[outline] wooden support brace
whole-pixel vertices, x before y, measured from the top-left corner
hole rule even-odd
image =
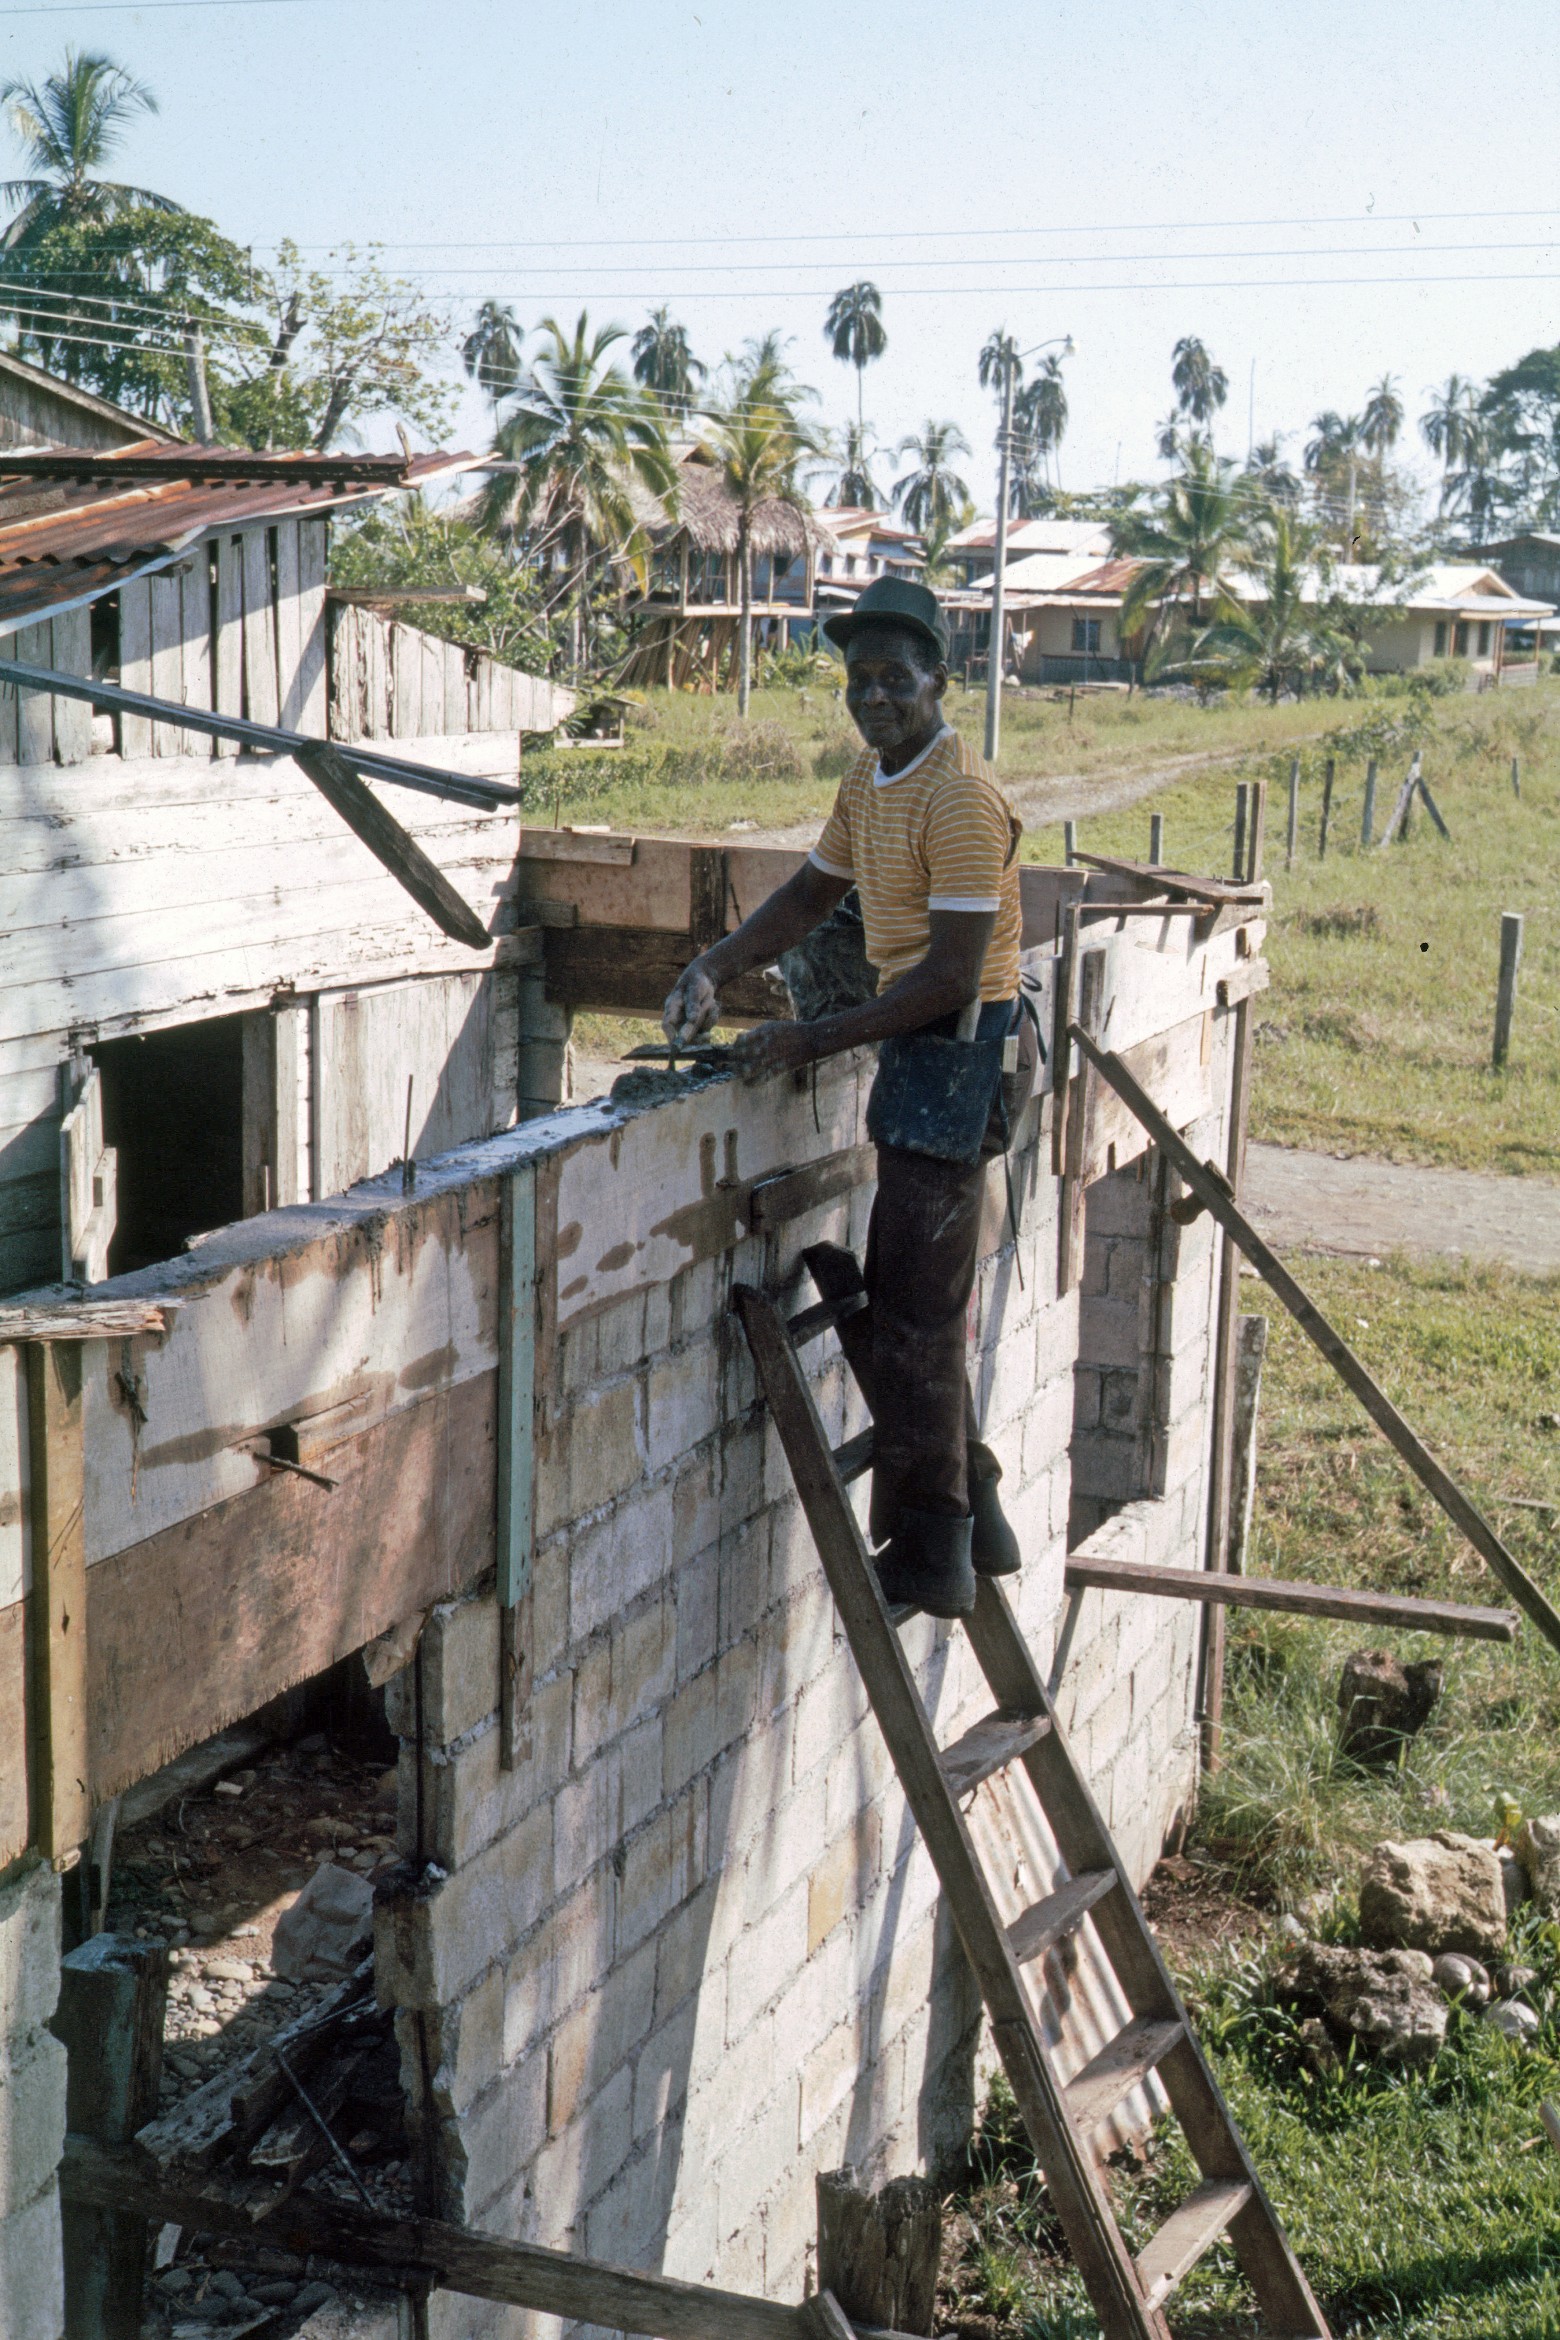
[[[74,1342],[34,1342],[26,1348],[33,1579],[28,1600],[30,1704],[30,1835],[34,1848],[61,1870],[74,1864],[89,1833],[86,1600],[81,1347]]]
[[[296,749],[295,761],[354,833],[447,936],[471,949],[486,952],[492,940],[482,922],[429,857],[365,784],[349,761],[332,746],[324,745]]]
[[[1518,1617],[1512,1610],[1447,1603],[1341,1587],[1317,1586],[1293,1581],[1255,1578],[1211,1570],[1178,1570],[1147,1563],[1088,1559],[1075,1555],[1066,1561],[1064,1579],[1067,1590],[1093,1589],[1341,1620],[1372,1628],[1394,1628],[1505,1642],[1514,1641]]]
[[[816,2327],[806,2308],[634,2270],[421,2217],[367,2212],[300,2191],[256,2221],[253,2205],[216,2184],[154,2179],[131,2154],[111,2151],[75,2134],[68,2136],[60,2173],[62,2197],[68,2202],[135,2213],[144,2218],[276,2245],[300,2255],[317,2253],[358,2267],[428,2273],[437,2288],[663,2340],[812,2340]],[[854,2340],[904,2340],[906,2336],[855,2329]]]
[[[67,2121],[70,2129],[108,2147],[127,2147],[136,2131],[156,2116],[161,2071],[168,1960],[167,1947],[102,1933],[62,1958],[60,1999],[51,2027],[68,2052]],[[133,2208],[88,2206],[65,2200],[62,2213],[67,2334],[70,2340],[140,2340],[148,2233],[147,2217]]]
[[[1102,1051],[1076,1023],[1071,1034],[1088,1061],[1121,1096],[1203,1206],[1211,1212],[1359,1400],[1398,1453],[1482,1557],[1501,1584],[1555,1648],[1560,1651],[1560,1615],[1490,1527],[1471,1499],[1436,1459],[1351,1350],[1229,1197],[1224,1180],[1196,1157],[1115,1055]]]

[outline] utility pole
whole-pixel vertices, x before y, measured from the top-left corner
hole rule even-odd
[[[984,752],[987,762],[996,762],[1000,747],[1005,571],[1014,393],[1015,357],[1011,349],[1004,356],[1003,416],[1000,437],[995,546],[988,647],[987,699]]]
[[[209,398],[203,330],[198,322],[186,326],[184,335],[189,397],[196,440],[204,444],[212,444],[216,437]]]

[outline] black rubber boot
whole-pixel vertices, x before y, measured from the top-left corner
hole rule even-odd
[[[971,1556],[972,1518],[953,1517],[902,1508],[892,1539],[874,1559],[884,1599],[890,1606],[911,1605],[943,1619],[966,1616],[974,1609],[976,1586]]]
[[[975,1571],[990,1578],[1017,1574],[1021,1567],[1021,1553],[1018,1541],[1000,1506],[997,1490],[1002,1474],[1000,1463],[988,1447],[971,1439],[967,1449],[967,1464],[973,1516],[972,1559]]]

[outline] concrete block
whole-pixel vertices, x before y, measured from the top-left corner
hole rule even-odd
[[[456,1873],[424,1893],[378,1904],[375,1911],[376,1972],[383,1999],[399,2007],[433,2009],[460,1997],[479,1974],[517,1945],[542,1913],[552,1894],[552,1810],[545,1804]]]
[[[676,1679],[679,1685],[687,1683],[714,1658],[718,1645],[719,1587],[719,1549],[713,1540],[703,1549],[684,1539],[679,1531],[675,1548],[678,1554],[692,1549],[696,1557],[677,1560],[671,1586],[676,1616]],[[713,1471],[710,1456],[690,1467],[703,1472]]]
[[[618,1504],[606,1517],[577,1529],[571,1540],[569,1575],[569,1636],[572,1644],[583,1643],[669,1574],[673,1563],[675,1495],[670,1481],[654,1487],[641,1487]]]
[[[590,2200],[600,2192],[625,2163],[631,2151],[632,2075],[626,2067],[616,2073],[580,2116],[542,2147],[532,2163],[529,2182],[536,2200],[547,2205],[553,2217],[567,2217],[573,2231]]]
[[[555,2137],[628,2059],[650,2029],[654,2004],[655,1945],[647,1942],[630,1958],[616,1962],[599,1989],[564,2018],[548,2046],[547,2133]]]
[[[702,2007],[715,2000],[724,2011],[724,1959],[740,1923],[734,1914],[720,1921],[721,1883],[711,1879],[670,1915],[656,1936],[657,1967],[654,2021],[659,2027],[668,2023],[673,2013],[694,1997]]]
[[[62,2340],[64,2329],[63,2265],[57,2190],[52,2181],[45,2190],[0,2222],[0,2340]]]
[[[684,1794],[674,1805],[651,1820],[622,1845],[612,1862],[617,1882],[615,1926],[616,1955],[620,1958],[654,1931],[672,1910],[687,1900],[703,1879],[705,1804],[697,1789]]]
[[[772,2191],[792,2163],[798,2126],[798,2082],[790,2075],[776,2073],[767,2097],[758,2100],[757,2117],[749,2120],[716,2155],[713,2170],[719,2194],[722,2224],[737,2231]]]
[[[518,1824],[565,1780],[569,1767],[573,1680],[567,1673],[535,1685],[525,1709],[527,1752],[512,1770],[502,1768],[500,1735],[495,1724],[439,1762],[430,1762],[425,1772],[434,1857],[444,1868],[457,1869],[483,1847]]]
[[[564,1523],[601,1508],[637,1483],[644,1469],[638,1422],[638,1388],[632,1380],[625,1380],[578,1399],[538,1440],[536,1462],[536,1515],[538,1536],[547,1536]]]
[[[46,2029],[34,2028],[12,2035],[6,2053],[0,2057],[0,2220],[10,2218],[52,2184],[63,2147],[65,2129],[66,2049]]]
[[[4,2010],[4,2030],[12,2037],[47,2022],[55,2010],[59,1994],[61,1942],[61,1881],[50,1868],[40,1865],[25,1869],[0,1888],[0,2009]]]
[[[646,1321],[649,1292],[641,1289],[603,1309],[586,1321],[594,1335],[589,1381],[578,1385],[583,1390],[595,1382],[637,1374],[656,1345]],[[565,1376],[562,1385],[572,1393],[577,1386]]]
[[[655,1361],[645,1378],[645,1423],[644,1448],[646,1468],[654,1473],[676,1462],[714,1434],[720,1422],[718,1357],[705,1320],[704,1332],[685,1347]]]
[[[1079,1360],[1101,1367],[1122,1366],[1136,1367],[1142,1362],[1145,1350],[1142,1314],[1137,1299],[1119,1300],[1109,1297],[1089,1302],[1081,1311],[1079,1334]]]
[[[462,2164],[457,2197],[449,2206],[460,2210],[469,2223],[486,2224],[486,2203],[509,2187],[515,2173],[533,2163],[546,2140],[546,2056],[537,2053],[508,2069],[499,2082],[459,2118],[459,2145]]]
[[[586,1649],[576,1669],[573,1724],[573,1749],[576,1766],[586,1764],[597,1750],[663,1703],[676,1676],[676,1617],[671,1598],[663,1596],[613,1628],[610,1638],[600,1636]]]
[[[727,2040],[735,2040],[786,1985],[808,1953],[808,1887],[800,1878],[785,1895],[742,1933],[733,1948],[728,1966]]]
[[[1100,1376],[1099,1397],[1099,1423],[1106,1430],[1122,1432],[1131,1431],[1135,1424],[1139,1403],[1140,1375],[1136,1369],[1118,1368],[1106,1371]]]
[[[767,1513],[724,1533],[719,1544],[719,1602],[718,1645],[727,1650],[755,1627],[770,1606],[770,1522]]]
[[[599,1870],[577,1886],[550,1915],[546,1928],[521,1949],[506,1968],[506,2060],[512,2060],[559,2015],[574,2007],[594,1988],[611,1963],[614,1901],[609,1874]]]
[[[614,2263],[640,2266],[656,2262],[659,2241],[676,2194],[678,2158],[675,2152],[644,2150],[621,2171],[585,2215],[584,2248],[588,2255]]]
[[[1145,1238],[1122,1236],[1111,1240],[1107,1246],[1108,1266],[1107,1288],[1112,1297],[1135,1303],[1150,1272],[1153,1248]]]
[[[1098,1431],[1078,1439],[1072,1450],[1072,1482],[1075,1495],[1093,1496],[1120,1503],[1131,1501],[1145,1493],[1146,1458],[1136,1438],[1120,1438]]]

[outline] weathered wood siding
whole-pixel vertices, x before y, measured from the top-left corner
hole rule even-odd
[[[352,604],[334,605],[330,617],[331,737],[341,739],[433,739],[455,735],[549,731],[573,708],[574,694],[542,678],[524,674],[478,651],[436,638],[415,627]]]

